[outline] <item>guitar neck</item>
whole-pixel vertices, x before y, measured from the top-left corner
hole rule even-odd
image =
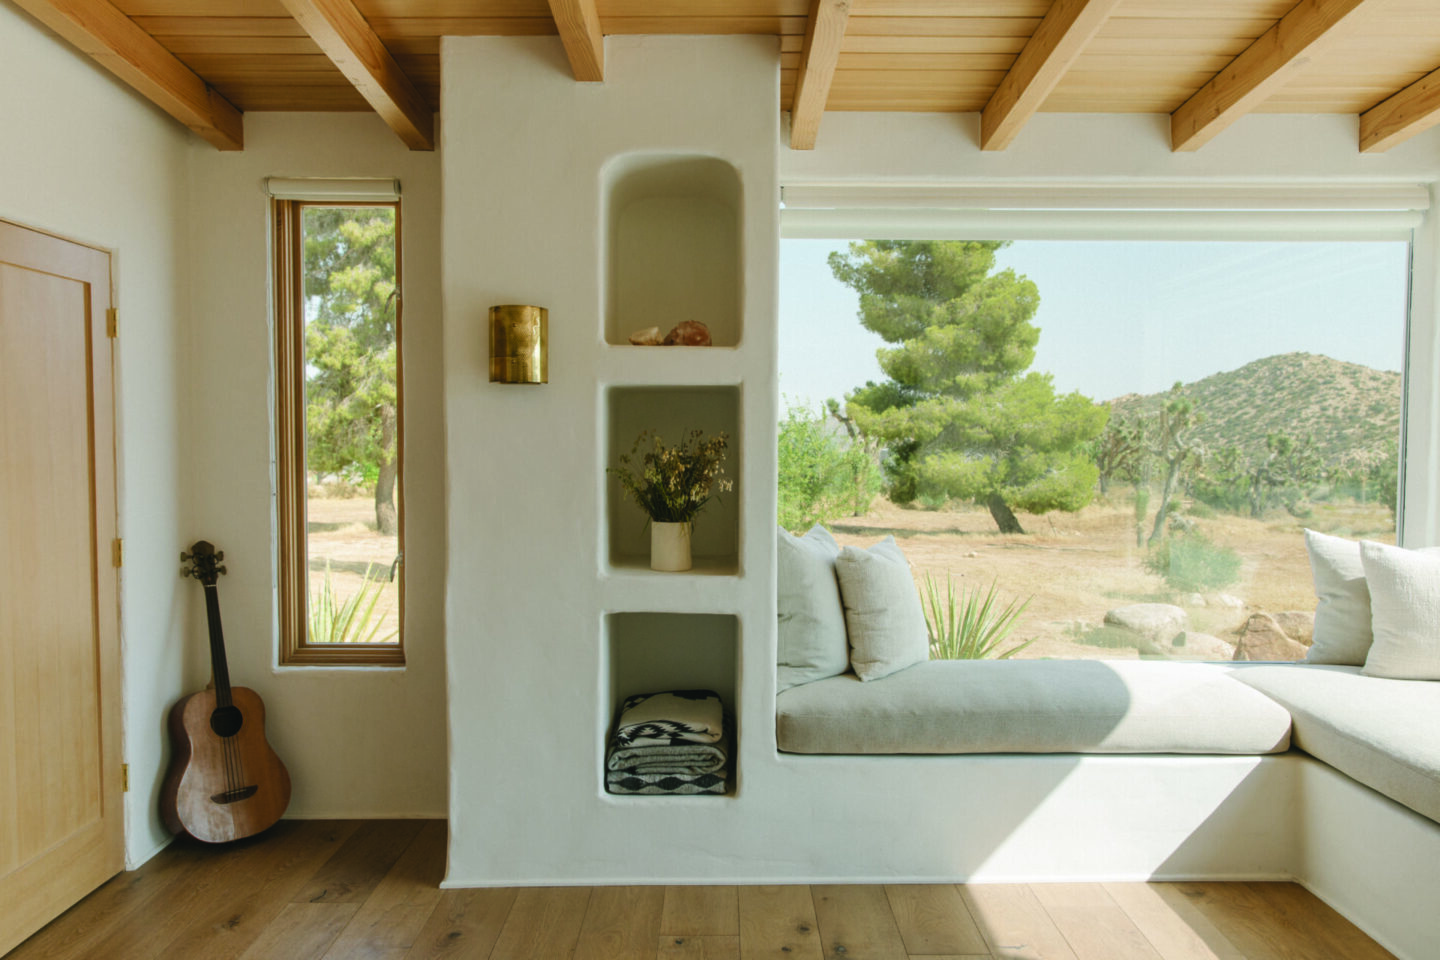
[[[204,587],[209,634],[210,649],[215,683],[217,703],[221,706],[232,706],[231,685],[223,637],[217,587],[213,584],[207,583]]]

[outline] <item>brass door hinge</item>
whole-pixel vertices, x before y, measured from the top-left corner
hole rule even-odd
[[[107,336],[115,339],[118,335],[118,309],[114,307],[106,309],[106,324]]]
[[[112,565],[117,568],[123,566],[123,539],[118,538],[112,541]]]
[[[129,779],[129,772],[128,763],[123,763],[121,767],[122,792],[128,793],[130,788]]]

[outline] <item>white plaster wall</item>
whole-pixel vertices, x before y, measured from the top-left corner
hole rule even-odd
[[[170,839],[155,810],[168,752],[164,721],[169,704],[186,689],[180,654],[190,639],[186,631],[190,592],[176,574],[189,490],[189,468],[183,457],[185,423],[186,272],[181,226],[186,217],[188,132],[5,0],[0,4],[0,217],[113,251],[113,278],[122,331],[116,353],[119,526],[127,548],[120,579],[125,761],[130,764],[131,790],[125,797],[127,862],[137,866]]]
[[[186,539],[209,538],[225,551],[229,573],[219,584],[231,674],[236,683],[257,689],[267,705],[267,736],[292,773],[292,817],[443,816],[445,812],[444,631],[442,611],[445,574],[444,461],[440,312],[440,186],[437,154],[411,151],[373,114],[246,114],[246,150],[222,154],[195,140],[190,157],[191,206],[186,237],[192,281],[190,349],[186,360],[184,401],[192,409],[192,433],[187,448],[194,491]],[[406,645],[407,663],[404,669],[277,667],[272,478],[270,278],[266,177],[397,177],[401,180],[404,287]],[[208,675],[203,606],[197,602],[190,623],[195,642],[185,648],[187,679],[201,686]]]

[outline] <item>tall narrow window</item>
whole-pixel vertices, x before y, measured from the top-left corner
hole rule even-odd
[[[276,409],[279,600],[282,663],[318,665],[403,664],[403,436],[401,354],[400,204],[347,204],[278,199],[273,201],[276,269]]]

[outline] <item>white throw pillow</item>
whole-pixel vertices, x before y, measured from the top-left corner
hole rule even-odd
[[[1360,551],[1371,597],[1373,634],[1374,638],[1362,671],[1365,675],[1393,679],[1440,680],[1440,558],[1431,551],[1413,551],[1362,540]]]
[[[849,663],[845,620],[835,573],[835,561],[840,548],[829,532],[817,524],[801,538],[779,528],[777,548],[778,617],[777,692],[805,683],[845,673]]]
[[[1364,664],[1373,638],[1371,623],[1371,599],[1358,542],[1305,529],[1304,534],[1317,601],[1312,644],[1305,660],[1312,663],[1360,666]]]
[[[907,561],[893,537],[887,537],[867,550],[847,545],[841,551],[835,565],[849,638],[851,666],[862,681],[878,679],[929,658],[929,637],[919,596]]]

